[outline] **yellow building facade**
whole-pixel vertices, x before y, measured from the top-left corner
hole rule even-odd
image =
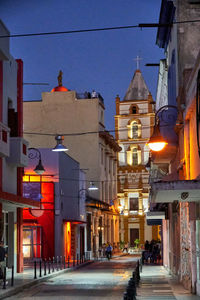
[[[118,197],[120,205],[120,241],[122,242],[129,243],[130,248],[136,246],[135,240],[139,239],[141,247],[147,241],[145,240],[158,239],[158,226],[147,226],[146,222],[145,213],[149,208],[149,174],[146,168],[146,165],[149,160],[149,150],[147,143],[152,133],[154,122],[154,102],[145,82],[140,70],[136,70],[125,96],[122,101],[117,95],[116,100],[116,108],[115,125],[116,139],[118,144],[121,148],[121,150],[118,154]]]

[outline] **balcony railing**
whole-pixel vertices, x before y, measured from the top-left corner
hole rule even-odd
[[[83,99],[91,99],[95,97],[92,97],[90,92],[86,92],[84,93],[76,93],[76,98],[80,100]],[[94,98],[99,98],[103,104],[104,102],[104,100],[100,93],[95,93],[98,95]]]

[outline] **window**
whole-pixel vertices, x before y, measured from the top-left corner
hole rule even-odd
[[[132,106],[132,114],[136,114],[137,112],[137,107],[136,106]]]
[[[135,120],[129,120],[127,125],[128,131],[128,137],[131,139],[136,139],[141,138],[142,130],[142,128],[141,121],[137,119],[133,119]]]
[[[130,208],[128,208],[132,211],[137,211],[138,209],[138,198],[130,198],[129,201]]]
[[[41,257],[42,249],[42,227],[38,226],[25,226],[23,229],[23,255],[26,261],[27,260],[34,258],[39,258]]]
[[[132,152],[132,164],[133,166],[138,165],[138,151],[135,147]]]
[[[135,145],[134,146],[130,148],[130,146],[127,150],[127,164],[131,166],[137,166],[141,164],[142,163],[141,158],[141,150],[139,146]]]
[[[132,125],[132,138],[138,138],[138,126],[137,122],[133,122]]]
[[[138,114],[138,106],[136,105],[131,105],[129,108],[129,113],[132,114]]]

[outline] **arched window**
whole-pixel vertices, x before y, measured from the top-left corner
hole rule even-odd
[[[134,166],[138,165],[138,149],[136,148],[135,147],[132,151],[132,165]]]
[[[142,130],[141,121],[137,119],[133,119],[135,120],[129,120],[127,125],[128,129],[128,138],[132,139],[136,139],[141,138]]]
[[[137,107],[136,106],[132,106],[131,109],[131,113],[133,114],[137,114]]]
[[[133,138],[138,138],[138,131],[139,127],[138,129],[138,124],[135,120],[132,124],[132,138],[135,139]]]
[[[129,109],[129,113],[132,114],[138,114],[138,106],[134,104],[132,105],[130,105]]]
[[[141,150],[139,146],[137,145],[132,146],[134,147],[129,147],[127,150],[127,164],[131,166],[137,166],[141,164]]]

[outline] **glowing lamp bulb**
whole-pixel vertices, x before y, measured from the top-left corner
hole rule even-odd
[[[157,152],[163,150],[164,148],[168,143],[166,142],[157,142],[153,143],[148,143],[148,145],[152,151],[156,151]]]

